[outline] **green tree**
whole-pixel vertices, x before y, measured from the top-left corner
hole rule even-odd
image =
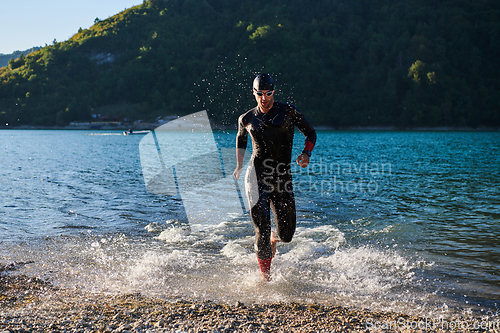
[[[414,83],[419,84],[421,85],[423,77],[425,80],[426,75],[425,70],[426,72],[425,65],[422,61],[418,60],[410,67],[410,68],[408,72],[408,77],[410,77]]]

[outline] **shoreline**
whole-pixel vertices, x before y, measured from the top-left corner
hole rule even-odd
[[[57,332],[184,332],[371,332],[389,331],[394,332],[469,332],[473,330],[479,332],[500,332],[499,322],[485,322],[482,329],[478,321],[470,318],[456,318],[448,320],[429,319],[389,312],[376,312],[364,309],[351,309],[332,304],[328,305],[298,303],[244,304],[240,302],[233,304],[218,304],[211,301],[168,300],[144,296],[139,293],[125,294],[88,293],[80,291],[55,288],[49,283],[40,279],[23,275],[0,274],[0,332],[46,331]]]

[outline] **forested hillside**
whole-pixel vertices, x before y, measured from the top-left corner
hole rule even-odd
[[[21,54],[25,55],[27,54],[38,50],[42,48],[40,47],[33,47],[29,49],[22,51],[15,51],[11,54],[6,54],[0,53],[0,67],[8,66],[8,64],[9,60],[14,59],[12,58],[17,59]]]
[[[234,124],[238,115],[252,106],[251,82],[255,74],[263,71],[274,75],[278,86],[277,99],[295,103],[317,125],[342,126],[396,126],[400,127],[433,126],[500,126],[500,0],[397,0],[273,0],[150,0],[105,20],[97,19],[91,29],[81,29],[69,40],[52,44],[38,51],[10,61],[8,66],[0,69],[0,125],[63,125],[73,121],[88,121],[96,110],[107,115],[136,120],[171,114],[183,115],[207,108],[213,119],[224,124]]]

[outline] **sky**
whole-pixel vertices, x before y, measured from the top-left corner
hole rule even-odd
[[[67,0],[0,0],[0,53],[10,54],[17,50],[23,51],[32,47],[50,45],[55,38],[58,42],[67,40],[81,28],[86,29],[93,25],[95,18],[103,20],[126,9],[143,3],[143,0],[87,0],[83,1]]]

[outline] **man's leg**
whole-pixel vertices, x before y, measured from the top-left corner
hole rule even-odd
[[[271,238],[270,238],[272,253],[272,257],[274,257],[277,249],[277,243],[278,241],[274,231],[272,231],[271,234]]]
[[[266,250],[264,258],[268,256],[268,251],[267,253],[268,245],[271,249],[271,258],[263,260],[258,257],[260,268],[266,281],[270,281],[270,271],[271,261],[275,254],[276,250],[277,241],[289,242],[292,240],[296,226],[295,203],[293,193],[290,195],[280,195],[276,196],[274,192],[270,200],[270,206],[272,209],[276,220],[277,234],[271,231],[270,220],[268,224],[269,226],[265,233],[262,233],[260,238],[262,243],[266,245]]]
[[[271,232],[270,209],[268,195],[266,192],[261,192],[257,203],[250,210],[251,218],[254,224],[255,232],[255,249],[260,269],[265,280],[270,280],[270,267],[273,254],[271,240]]]
[[[275,218],[277,230],[277,235],[273,235],[275,240],[287,243],[291,241],[294,235],[296,228],[296,214],[295,201],[292,187],[290,182],[285,191],[282,191],[278,193],[275,192],[271,198],[271,206]]]

